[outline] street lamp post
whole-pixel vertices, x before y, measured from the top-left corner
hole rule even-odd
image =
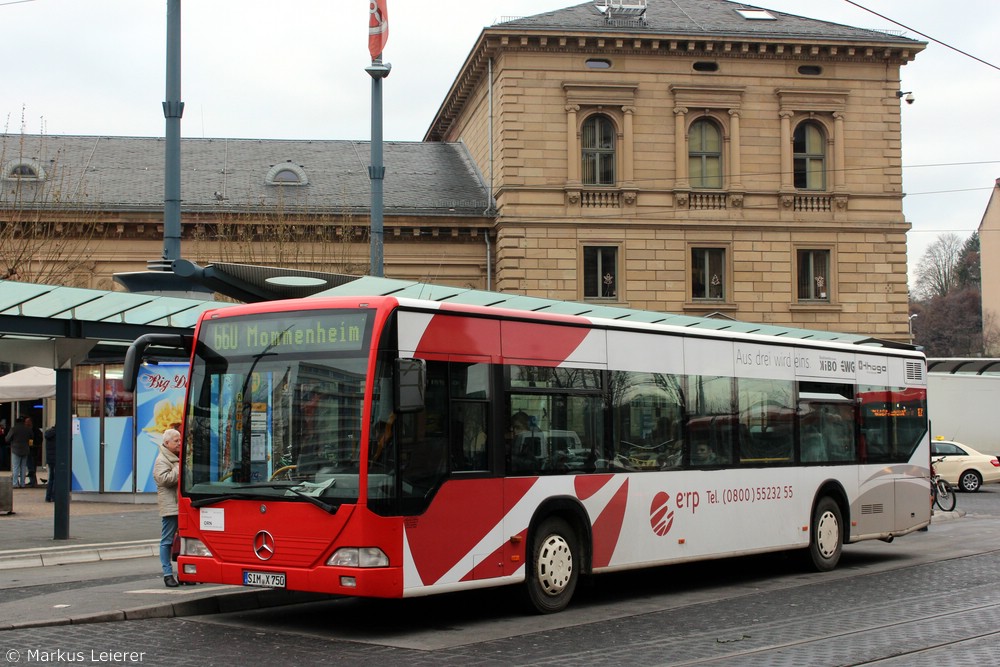
[[[371,164],[369,168],[369,175],[371,184],[370,263],[370,276],[384,277],[383,264],[383,185],[385,170],[383,163],[382,119],[382,79],[388,76],[391,67],[390,63],[384,63],[378,56],[366,70],[372,79],[371,134]]]
[[[908,321],[909,341],[911,345],[914,343],[913,322],[914,317],[915,319],[919,315],[915,313],[910,315],[909,316]]]

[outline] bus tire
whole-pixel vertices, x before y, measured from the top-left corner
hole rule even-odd
[[[566,521],[557,517],[549,517],[543,521],[534,532],[526,575],[526,587],[528,600],[537,612],[545,614],[561,611],[567,606],[574,593],[578,579],[580,564],[578,537]]]
[[[818,502],[815,507],[811,524],[809,551],[811,563],[815,570],[823,572],[833,570],[837,565],[841,556],[843,543],[842,536],[842,514],[839,506],[830,496],[824,496]]]

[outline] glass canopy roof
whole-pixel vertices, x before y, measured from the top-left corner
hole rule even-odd
[[[0,340],[48,340],[63,338],[98,340],[104,344],[125,346],[143,333],[160,332],[164,333],[193,328],[203,311],[233,304],[195,299],[34,284],[0,280]]]
[[[143,333],[172,333],[193,328],[204,310],[234,305],[230,303],[178,297],[41,285],[0,280],[0,340],[51,340],[61,338],[97,340],[103,345],[121,349]],[[334,276],[339,286],[315,293],[314,297],[382,295],[485,307],[581,316],[639,323],[663,324],[701,329],[858,344],[905,346],[861,335],[743,322],[725,318],[699,317],[630,309],[597,303],[581,303],[375,277]]]
[[[362,277],[356,280],[326,291],[315,293],[315,297],[347,295],[381,295],[478,306],[591,317],[633,322],[664,324],[693,328],[803,339],[841,342],[849,344],[891,344],[864,335],[802,329],[791,327],[743,322],[735,320],[662,313],[589,303],[567,302],[519,295],[428,284],[401,280],[372,277]]]

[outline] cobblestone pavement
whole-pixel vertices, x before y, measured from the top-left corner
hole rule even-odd
[[[907,665],[995,665],[1000,654],[1000,546],[1000,487],[973,494],[959,494],[960,515],[932,525],[929,533],[907,536],[890,545],[871,543],[849,547],[839,570],[825,574],[805,574],[788,559],[775,556],[733,559],[597,577],[593,586],[584,586],[567,612],[549,616],[525,616],[506,589],[399,601],[335,600],[270,609],[234,604],[224,614],[117,622],[44,626],[0,631],[0,664],[188,665],[309,664],[390,665],[518,664],[531,665],[712,665],[811,666],[868,664]],[[84,529],[89,516],[107,531],[147,531],[147,512],[156,526],[155,509],[114,507],[74,518],[74,525]],[[0,608],[15,616],[20,605],[67,586],[8,588],[11,604]],[[40,540],[51,519],[23,516],[21,523],[0,523],[0,545],[14,540],[7,528],[41,522]]]
[[[464,616],[493,616],[492,623],[515,623],[524,620],[499,591],[392,602],[330,603],[218,616],[111,623],[0,632],[0,659],[16,650],[21,665],[39,662],[37,651],[82,653],[82,664],[202,665],[291,664],[410,665],[722,665],[799,666],[858,665],[887,659],[889,665],[995,665],[1000,646],[1000,595],[996,588],[1000,551],[828,581],[812,578],[807,585],[760,587],[753,571],[727,575],[725,598],[705,603],[686,594],[713,587],[708,567],[689,568],[683,572],[705,578],[700,582],[677,582],[680,604],[674,608],[541,630],[529,623],[523,633],[491,641],[479,641],[474,631],[461,643],[444,649],[424,650],[385,645],[360,636],[358,641],[331,638],[333,626],[355,622],[347,616],[360,608],[367,623],[443,633],[462,633]],[[650,595],[672,594],[668,567],[647,583],[639,576],[610,576],[610,586],[600,584],[579,602],[597,613],[603,605],[642,603]],[[92,651],[122,651],[121,660],[92,660]],[[719,562],[728,566],[755,566],[761,560],[733,559]],[[483,611],[492,601],[497,608]],[[466,602],[477,606],[463,611]]]

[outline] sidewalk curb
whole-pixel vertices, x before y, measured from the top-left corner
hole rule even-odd
[[[965,517],[968,512],[957,508],[954,510],[946,512],[939,510],[932,510],[931,523],[933,524],[935,519],[943,521]]]
[[[56,618],[0,624],[0,631],[71,625],[192,616],[243,611],[327,600],[337,597],[330,595],[292,591],[245,591],[233,586],[233,591],[220,593],[204,598],[173,603],[157,604],[131,608]]]
[[[145,541],[62,546],[17,550],[0,552],[0,571],[14,569],[55,565],[74,564],[88,562],[107,561],[131,558],[157,556],[159,552],[159,540],[143,540]]]

